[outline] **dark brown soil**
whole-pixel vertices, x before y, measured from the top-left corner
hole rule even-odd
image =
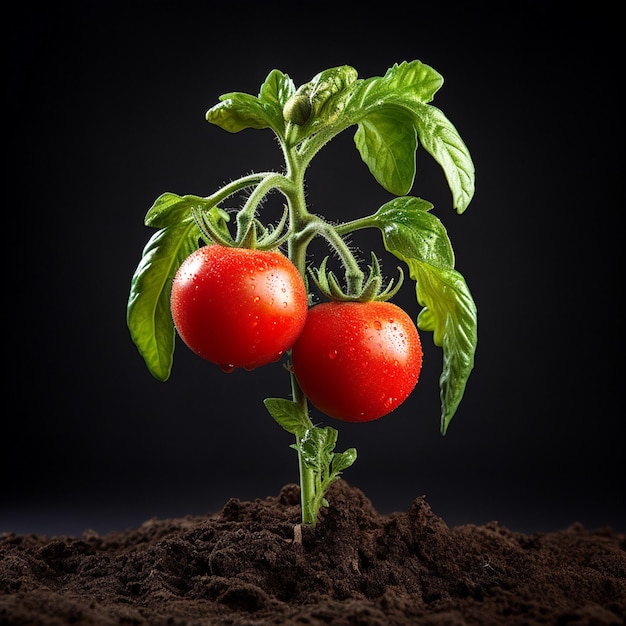
[[[287,484],[278,496],[252,502],[231,499],[217,515],[148,521],[136,529],[102,535],[87,530],[81,538],[9,534],[0,535],[0,624],[16,626],[104,625],[171,626],[273,625],[400,626],[524,625],[593,626],[622,625],[626,614],[626,536],[608,529],[590,531],[577,524],[556,533],[519,534],[495,523],[449,528],[420,496],[406,512],[380,516],[362,492],[339,480],[328,493],[329,506],[315,529],[299,527],[299,487]]]

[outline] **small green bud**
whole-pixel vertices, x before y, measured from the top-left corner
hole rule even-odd
[[[312,106],[308,94],[300,92],[301,93],[296,93],[288,99],[283,108],[283,116],[286,121],[301,126],[307,122],[312,112]]]

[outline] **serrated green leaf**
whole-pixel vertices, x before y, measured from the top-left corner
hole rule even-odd
[[[274,68],[268,75],[261,87],[259,94],[259,101],[272,110],[277,115],[282,115],[282,110],[286,102],[295,93],[295,86],[291,78],[287,75]]]
[[[445,434],[463,396],[468,378],[473,368],[477,339],[477,309],[470,292],[461,274],[454,269],[454,257],[451,245],[444,227],[430,212],[432,204],[417,198],[406,197],[395,199],[384,205],[372,218],[373,223],[382,231],[384,247],[397,258],[405,262],[409,268],[410,276],[416,283],[417,302],[424,307],[418,316],[417,325],[421,330],[433,332],[434,343],[443,349],[443,367],[440,379],[441,411],[441,433]]]
[[[295,87],[290,77],[277,70],[272,70],[260,88],[258,97],[240,92],[232,92],[220,96],[218,104],[210,108],[206,114],[206,120],[230,132],[235,133],[248,128],[260,129],[267,128],[272,128],[278,136],[283,137],[285,125],[282,112],[284,104],[295,91]]]
[[[410,111],[415,104],[426,104],[431,101],[443,82],[442,76],[432,68],[418,61],[414,61],[409,63],[405,62],[392,66],[383,77],[374,77],[362,80],[355,90],[345,112],[354,118],[359,124],[363,118],[387,105],[396,105]]]
[[[157,198],[152,206],[147,213],[144,219],[145,226],[160,228],[178,224],[189,219],[191,215],[191,209],[196,208],[201,208],[205,210],[210,209],[216,204],[202,197],[191,195],[180,196],[170,192],[166,192]]]
[[[371,219],[374,225],[378,227],[382,233],[386,249],[399,258],[419,260],[435,267],[454,268],[454,253],[446,229],[438,218],[430,212],[433,207],[431,203],[420,198],[406,196],[400,198],[396,198],[383,205]]]
[[[317,74],[310,83],[309,99],[311,104],[312,113],[320,124],[325,124],[333,120],[344,107],[347,99],[351,94],[351,86],[357,81],[358,73],[352,66],[344,65],[325,70]]]
[[[132,278],[127,308],[127,324],[132,338],[152,375],[160,381],[168,380],[171,371],[175,341],[175,331],[170,310],[171,281],[183,260],[197,248],[199,230],[193,221],[189,218],[178,224],[162,228],[153,235],[144,249],[142,257]]]
[[[417,134],[410,114],[398,107],[386,107],[369,114],[358,126],[354,139],[358,151],[372,174],[381,186],[394,195],[406,195],[413,185],[416,169]]]
[[[268,411],[278,424],[288,432],[300,438],[312,425],[308,416],[304,414],[298,404],[290,400],[279,398],[268,398],[263,401]]]
[[[328,474],[329,469],[332,459],[332,452],[337,441],[338,431],[330,426],[322,428],[316,427],[307,429],[300,439],[298,443],[303,463],[316,474],[323,481]]]
[[[234,92],[220,96],[220,102],[212,107],[206,114],[207,121],[218,126],[231,133],[236,133],[248,128],[259,129],[272,128],[273,121],[257,97],[244,93]]]
[[[338,430],[329,426],[321,428],[316,428],[324,435],[320,438],[320,442],[322,451],[321,457],[325,461],[327,466],[329,465],[332,458],[334,448],[335,448],[338,437]]]
[[[445,434],[463,396],[468,378],[474,366],[474,359],[477,343],[477,309],[468,287],[462,275],[457,270],[436,268],[423,263],[414,263],[411,272],[416,280],[416,290],[418,302],[425,307],[418,316],[417,324],[420,329],[433,332],[434,343],[443,349],[443,369],[440,377],[441,417],[441,433]]]
[[[209,243],[221,234],[221,240],[227,241],[232,240],[227,224],[230,219],[228,213],[219,207],[215,199],[209,199],[191,195],[179,196],[169,192],[161,195],[155,202],[147,214],[144,221],[147,226],[162,228],[173,226],[187,222],[194,217],[194,210],[201,210],[201,221],[207,226],[211,226],[210,232],[200,233],[206,243]],[[215,237],[211,237],[211,233],[215,233]]]
[[[399,97],[423,103],[431,102],[436,92],[440,89],[443,83],[443,77],[434,69],[418,60],[396,64],[389,68],[383,77],[371,79],[377,90],[382,92],[393,93],[395,97]]]
[[[333,455],[332,466],[332,477],[338,477],[340,473],[352,465],[356,460],[357,456],[357,452],[355,448],[351,448],[341,453],[336,453]]]
[[[443,349],[443,365],[440,380],[441,414],[441,431],[444,435],[462,399],[468,379],[474,365],[474,359],[477,343],[477,309],[463,276],[455,270],[438,268],[413,260],[407,261],[410,268],[411,276],[416,282],[417,301],[425,308],[418,314],[417,325],[421,330],[433,332],[434,343]]]
[[[440,110],[431,105],[415,105],[414,110],[417,122],[416,127],[422,145],[442,167],[453,197],[453,205],[458,213],[463,213],[472,200],[475,190],[475,168],[468,149],[454,126]]]
[[[307,482],[308,487],[305,496],[303,491],[302,501],[303,513],[303,520],[307,523],[315,524],[320,506],[327,506],[325,493],[330,485],[339,478],[342,471],[354,463],[357,455],[355,448],[349,449],[342,453],[333,453],[337,441],[338,431],[330,426],[321,428],[312,425],[304,432],[291,447],[298,452],[302,470],[310,475],[312,484]]]
[[[452,194],[454,207],[460,214],[466,209],[474,195],[474,166],[468,150],[454,126],[440,110],[428,104],[443,82],[443,78],[433,69],[418,61],[392,66],[383,77],[375,77],[362,81],[355,90],[345,110],[345,116],[358,125],[357,133],[364,133],[363,128],[366,124],[369,135],[384,135],[389,124],[387,116],[397,117],[396,109],[402,110],[411,121],[410,136],[417,131],[417,137],[424,147],[442,167]],[[378,161],[372,160],[368,144],[360,139],[356,145],[375,178],[388,190],[401,196],[409,192],[414,176],[402,178],[402,184],[396,188],[400,193],[387,188],[387,180],[393,180],[393,174],[385,170],[393,161],[393,157]],[[395,144],[389,143],[387,150],[392,156],[398,153],[397,160],[406,159],[407,146],[400,142]],[[403,127],[406,133],[409,128],[405,120]]]

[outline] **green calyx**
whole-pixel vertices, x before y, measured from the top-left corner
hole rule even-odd
[[[369,275],[354,292],[343,288],[332,271],[327,270],[327,263],[329,256],[325,257],[318,268],[309,268],[309,274],[322,294],[329,299],[335,301],[356,302],[387,301],[394,297],[402,286],[404,279],[404,273],[400,265],[398,268],[400,275],[395,285],[392,278],[384,288],[379,261],[373,252],[372,255],[372,263],[369,267]]]
[[[237,234],[234,239],[226,225],[230,218],[227,212],[218,207],[214,207],[207,212],[197,208],[192,208],[191,212],[194,220],[207,244],[216,243],[228,247],[235,247],[262,250],[273,250],[281,246],[287,240],[289,233],[285,230],[288,214],[288,210],[286,206],[278,225],[263,225],[258,219],[254,218],[245,222],[241,221],[238,224]]]

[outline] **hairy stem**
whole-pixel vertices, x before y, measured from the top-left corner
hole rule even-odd
[[[376,227],[376,223],[372,216],[367,216],[343,223],[335,226],[335,230],[337,234],[342,236],[360,230],[368,228]]]
[[[304,279],[306,278],[306,249],[317,231],[309,226],[319,220],[309,212],[307,208],[304,190],[304,172],[306,168],[293,150],[284,147],[284,152],[287,164],[287,172],[285,177],[291,184],[283,190],[288,202],[291,235],[288,241],[288,255]],[[302,523],[314,526],[317,521],[318,507],[316,493],[316,479],[314,471],[305,465],[300,448],[301,437],[296,437],[297,446],[301,494],[301,511]],[[297,381],[295,375],[290,372],[293,399],[298,405],[303,415],[308,416],[308,402]]]
[[[286,193],[285,188],[289,188],[289,183],[282,174],[273,173],[265,176],[259,183],[250,195],[241,211],[237,215],[237,234],[236,239],[239,243],[246,237],[256,214],[256,209],[262,200],[273,188],[277,188]]]
[[[204,199],[211,201],[214,204],[221,202],[230,196],[245,188],[250,187],[257,184],[269,176],[275,175],[275,172],[265,172],[253,174],[240,178],[224,186],[217,192]]]
[[[363,283],[364,275],[360,269],[357,261],[347,245],[340,235],[337,228],[329,224],[325,224],[325,227],[320,230],[319,234],[325,238],[336,251],[340,258],[345,271],[347,290],[348,295],[358,295],[361,291]]]

